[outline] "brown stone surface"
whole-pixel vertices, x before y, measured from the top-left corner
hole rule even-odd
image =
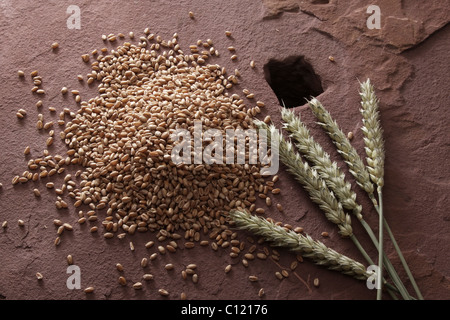
[[[76,210],[71,207],[64,213],[55,209],[55,193],[47,190],[42,182],[11,185],[12,176],[24,172],[29,157],[42,154],[46,137],[35,129],[37,96],[31,93],[30,71],[39,70],[46,93],[42,112],[47,119],[56,118],[62,108],[78,109],[74,100],[60,95],[61,86],[80,90],[84,100],[96,95],[96,88],[79,83],[75,76],[89,72],[89,66],[82,63],[81,54],[112,45],[101,40],[102,34],[134,31],[138,37],[146,27],[166,39],[177,31],[183,49],[200,39],[211,38],[221,53],[214,61],[230,70],[239,69],[243,77],[235,92],[247,88],[267,105],[261,116],[269,114],[279,126],[279,106],[277,98],[264,79],[263,65],[271,58],[281,59],[294,55],[304,55],[321,79],[324,92],[318,98],[331,113],[344,131],[354,131],[354,146],[363,154],[363,145],[359,109],[358,80],[371,79],[380,100],[381,119],[386,141],[386,173],[384,199],[386,217],[426,299],[450,299],[450,263],[449,259],[450,227],[449,143],[450,97],[448,85],[450,70],[448,60],[450,28],[449,2],[372,1],[381,8],[381,30],[366,29],[366,1],[277,1],[273,0],[216,2],[190,1],[171,2],[167,1],[80,1],[81,30],[69,30],[66,26],[68,1],[48,1],[2,0],[0,4],[1,63],[0,136],[1,163],[0,178],[0,222],[8,221],[8,227],[0,230],[0,299],[179,299],[181,292],[186,292],[188,299],[257,299],[260,287],[265,289],[264,299],[375,299],[375,292],[367,289],[365,283],[304,261],[285,280],[279,281],[273,273],[290,266],[296,255],[280,249],[280,261],[254,259],[245,269],[238,258],[230,258],[228,249],[213,250],[199,246],[160,256],[144,270],[140,265],[141,259],[156,251],[155,247],[147,250],[144,245],[154,234],[138,234],[122,239],[104,239],[99,221],[99,234],[90,234],[88,225],[78,225]],[[266,211],[266,216],[296,226],[302,226],[306,232],[334,249],[364,263],[350,240],[340,238],[335,227],[327,221],[301,188],[281,167],[279,186],[283,191],[275,201],[283,204],[285,211],[282,215],[274,209]],[[306,106],[299,106],[296,110],[332,157],[345,167],[328,138],[320,129]],[[96,289],[92,294],[66,288],[68,253],[80,268],[82,289],[92,286]],[[365,218],[376,230],[377,216],[365,194],[355,187]],[[75,230],[64,234],[58,248],[53,245],[56,234],[53,219],[60,219],[73,225]],[[180,272],[189,262],[198,264],[199,281],[182,280]],[[353,221],[354,230],[372,257],[377,255],[357,221]],[[134,290],[131,285],[149,271],[155,279],[145,283],[142,290]],[[128,283],[125,288],[119,285],[116,263],[122,263]],[[401,269],[391,244],[386,240],[386,249],[394,264]],[[65,147],[60,140],[49,149],[53,153],[64,153]],[[235,46],[238,59],[232,63],[226,47]],[[16,113],[20,107],[28,111],[26,118],[18,121]],[[43,196],[37,200],[31,191],[38,187]],[[169,297],[161,297],[158,288],[168,289]],[[248,282],[248,275],[258,275],[259,282]],[[26,145],[31,145],[31,156],[23,156]],[[174,263],[175,270],[165,271],[165,263]],[[50,105],[58,110],[55,117],[47,110]],[[51,51],[51,43],[59,42],[59,50]],[[19,68],[25,72],[24,80],[16,76]],[[320,287],[313,287],[313,278],[320,278]],[[224,267],[233,264],[232,272],[225,274]],[[18,227],[17,219],[25,221],[25,227]],[[250,60],[256,61],[256,69],[250,69]],[[128,247],[131,240],[136,249],[133,253]],[[225,37],[225,29],[232,32],[232,38]],[[195,19],[188,18],[188,11],[194,11]],[[39,282],[36,278],[36,271],[44,276]],[[329,237],[321,238],[322,231],[329,232]],[[244,239],[248,233],[240,232],[239,238]],[[56,184],[61,183],[62,177],[55,177]]]

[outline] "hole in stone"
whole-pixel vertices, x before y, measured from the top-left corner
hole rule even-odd
[[[329,2],[329,0],[311,0],[311,3],[314,4],[328,4]]]
[[[306,102],[306,99],[310,99],[323,93],[323,90],[320,78],[314,71],[312,66],[305,60],[303,56],[292,56],[282,60],[270,59],[268,63],[264,65],[264,72],[266,80],[276,95],[281,105],[290,108],[302,105]]]

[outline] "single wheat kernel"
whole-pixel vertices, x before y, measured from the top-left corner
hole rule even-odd
[[[235,55],[233,55],[229,58],[232,60],[236,60],[237,59],[237,55],[233,54]]]
[[[73,256],[69,254],[67,257],[67,261],[68,265],[72,265],[73,263]]]
[[[282,280],[284,278],[282,274],[281,273],[277,271],[276,273],[275,271],[275,276],[280,280]]]
[[[180,299],[182,300],[186,300],[187,298],[186,293],[182,292],[180,295]]]
[[[321,233],[322,237],[328,237],[329,235],[329,233],[327,232],[323,232]]]
[[[256,64],[255,65],[255,61],[251,60],[253,61],[250,61],[250,64],[251,68],[255,68]]]
[[[297,233],[301,233],[305,230],[301,227],[296,227],[292,230]]]
[[[262,252],[258,253],[257,254],[257,258],[264,260],[267,259],[267,255],[264,253],[260,253]]]
[[[146,243],[145,246],[146,248],[150,248],[154,245],[154,241],[150,241]]]
[[[225,35],[228,37],[231,37],[232,33],[229,31],[225,31]]]
[[[170,263],[168,264],[166,264],[164,268],[169,271],[169,270],[173,270],[174,269],[174,265]]]
[[[43,106],[43,104],[42,100],[40,100],[36,102],[36,107],[39,108]]]
[[[122,264],[118,263],[116,264],[116,268],[119,272],[123,272],[124,268]]]
[[[258,291],[258,295],[260,298],[264,296],[265,292],[263,288],[260,288],[259,293]]]
[[[123,286],[125,286],[127,282],[125,277],[121,276],[120,276],[118,280],[119,284]]]
[[[320,278],[315,278],[313,282],[313,283],[315,287],[319,287],[320,284],[319,279]]]
[[[55,239],[54,244],[56,246],[58,246],[59,245],[61,240],[59,236]]]
[[[94,287],[90,286],[92,287],[88,287],[84,289],[85,294],[86,293],[90,293],[94,292],[95,288],[94,290]]]
[[[166,253],[166,249],[162,246],[158,246],[158,248],[157,248],[160,254],[165,254]]]
[[[59,44],[57,42],[53,42],[55,43],[52,43],[51,48],[54,50],[58,48],[59,46]]]
[[[353,132],[349,131],[351,132],[348,132],[347,137],[350,141],[352,140],[354,136]]]
[[[7,228],[7,221],[3,221],[2,226],[2,228]]]
[[[31,148],[28,146],[27,146],[24,151],[25,156],[26,155],[30,154],[30,152]]]
[[[20,219],[18,221],[18,225],[22,227],[25,225],[24,221]]]
[[[253,275],[251,275],[248,277],[249,281],[254,282],[258,281],[258,277]]]
[[[193,283],[198,283],[198,273],[197,275],[196,273],[192,275],[192,279]]]
[[[328,58],[331,62],[335,62],[335,60],[333,56],[329,56]]]
[[[143,289],[142,288],[142,284],[141,282],[137,282],[133,284],[133,288],[137,290]]]
[[[298,264],[298,262],[297,261],[293,261],[290,265],[290,268],[292,271],[295,270]]]
[[[142,280],[149,281],[153,279],[153,275],[151,274],[144,274],[142,278],[144,279]]]
[[[232,267],[232,265],[227,265],[225,268],[225,273],[229,273],[231,271]]]
[[[18,70],[18,76],[20,77],[24,77],[25,74],[24,71],[20,70]]]
[[[31,77],[36,77],[38,75],[38,71],[36,70],[35,70],[30,73]]]
[[[158,254],[156,253],[152,253],[154,254],[151,254],[149,258],[151,261],[156,259]]]
[[[194,13],[191,11],[190,10],[188,14],[191,19],[194,19]]]
[[[168,296],[169,294],[169,292],[167,290],[163,289],[159,289],[158,291],[160,295],[164,296]]]
[[[144,257],[143,259],[142,257],[141,263],[141,267],[145,268],[148,264],[148,259]]]
[[[104,238],[106,239],[110,239],[113,238],[114,234],[109,232],[108,232],[104,234]],[[91,227],[91,231],[92,233],[92,229]],[[94,230],[97,231],[97,229]]]
[[[196,243],[189,241],[185,243],[185,248],[188,248],[189,249],[194,247],[196,245],[194,244]]]

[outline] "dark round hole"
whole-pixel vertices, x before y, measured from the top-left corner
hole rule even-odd
[[[305,60],[303,56],[292,56],[282,60],[270,59],[269,61],[264,67],[265,78],[268,83],[276,95],[281,105],[290,108],[302,105],[306,102],[306,99],[310,99],[323,93],[323,90],[320,78],[314,71],[311,65]]]

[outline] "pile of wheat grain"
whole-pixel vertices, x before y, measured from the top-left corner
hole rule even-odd
[[[80,184],[74,183],[69,175],[59,193],[67,191],[79,211],[80,221],[96,221],[100,210],[105,209],[106,213],[103,223],[106,238],[114,237],[115,232],[120,237],[137,232],[158,231],[160,239],[172,238],[174,234],[184,233],[184,238],[189,241],[199,241],[202,233],[212,235],[220,246],[231,233],[226,231],[227,214],[230,209],[241,208],[263,213],[264,208],[256,208],[255,202],[258,196],[267,195],[267,203],[271,203],[269,194],[273,187],[273,182],[266,183],[260,172],[261,164],[174,164],[171,159],[171,152],[175,142],[171,139],[171,131],[179,129],[193,130],[194,120],[200,120],[204,129],[215,128],[224,133],[226,129],[253,128],[252,118],[259,113],[263,103],[259,102],[249,109],[239,95],[226,93],[238,80],[236,73],[227,77],[225,69],[216,64],[207,63],[217,52],[210,40],[190,46],[191,54],[185,54],[179,47],[177,34],[168,42],[147,32],[136,45],[126,41],[110,52],[94,50],[93,55],[82,55],[83,61],[88,62],[92,59],[92,70],[87,76],[87,83],[99,82],[98,95],[87,101],[81,101],[79,91],[71,90],[73,94],[80,103],[80,108],[65,125],[61,137],[69,149],[65,158],[31,160],[29,165],[47,172],[49,162],[59,164],[77,164],[83,166]],[[58,207],[66,208],[68,203],[60,197],[57,202]],[[68,90],[64,87],[61,94],[67,94]]]

